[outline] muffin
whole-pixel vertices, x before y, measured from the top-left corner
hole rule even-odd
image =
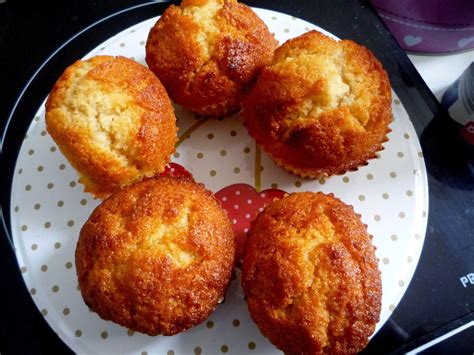
[[[243,262],[242,275],[242,284],[251,316],[263,334],[276,346],[287,354],[355,354],[365,347],[378,322],[381,306],[381,279],[374,247],[365,226],[353,209],[332,195],[308,192],[293,194],[271,204],[259,216],[251,229]]]
[[[285,43],[276,50],[272,63],[262,71],[256,83],[249,94],[244,100],[244,123],[249,133],[264,150],[284,169],[299,176],[311,178],[318,178],[346,172],[367,164],[368,160],[375,157],[378,150],[382,149],[382,143],[387,140],[388,126],[392,119],[391,108],[391,90],[388,78],[380,63],[368,49],[348,40],[336,41],[316,31],[310,31]]]
[[[100,198],[104,198],[121,187],[163,171],[175,149],[177,131],[175,115],[169,98],[163,86],[153,73],[141,64],[124,57],[99,56],[84,60],[79,60],[67,68],[54,86],[46,104],[46,128],[63,154],[80,175],[80,180],[85,186],[85,190]]]
[[[164,13],[151,30],[146,43],[146,61],[151,70],[161,79],[172,100],[199,115],[218,117],[228,115],[240,110],[242,97],[248,86],[264,66],[270,63],[274,50],[278,44],[266,26],[249,7],[234,0],[183,0],[180,6],[171,5]]]
[[[80,289],[85,303],[103,319],[110,320],[130,329],[152,335],[172,335],[192,327],[206,319],[222,299],[230,281],[234,260],[235,244],[230,223],[224,211],[210,192],[190,179],[180,179],[169,177],[150,178],[129,186],[113,194],[95,209],[81,230],[76,249],[76,265]]]

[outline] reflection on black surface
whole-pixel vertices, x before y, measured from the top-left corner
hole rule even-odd
[[[384,325],[381,331],[375,336],[364,350],[360,353],[361,355],[376,354],[385,354],[395,350],[402,344],[403,344],[410,340],[411,338],[410,334],[405,331],[400,325],[391,318],[384,324]]]
[[[454,351],[457,355],[464,355],[462,354],[472,355],[474,352],[474,326],[470,326],[470,327],[450,337],[445,340],[440,342],[433,346],[428,348],[419,354],[428,355],[447,354]],[[472,341],[471,343],[464,340],[471,339]]]
[[[444,184],[446,184],[453,188],[465,190],[472,190],[474,185],[474,146],[472,146],[461,136],[460,131],[462,126],[450,118],[447,114],[443,114],[434,118],[428,125],[422,133],[420,139],[428,171],[435,178]]]

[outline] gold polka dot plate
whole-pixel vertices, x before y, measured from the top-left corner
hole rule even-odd
[[[170,337],[152,337],[128,330],[113,323],[101,319],[86,307],[78,290],[74,261],[74,251],[80,229],[98,202],[85,192],[78,180],[78,175],[61,154],[45,129],[43,103],[31,122],[17,160],[11,195],[11,226],[18,262],[26,284],[37,307],[53,329],[73,351],[81,353],[157,353],[161,354],[220,353],[279,353],[263,336],[250,318],[239,283],[239,271],[228,290],[225,300],[207,320],[186,332]],[[183,108],[175,105],[180,137],[173,160],[172,172],[182,166],[209,189],[215,192],[223,203],[227,201],[242,212],[239,218],[251,220],[259,207],[246,213],[244,207],[278,192],[313,191],[332,193],[355,208],[373,236],[382,276],[383,292],[381,317],[377,330],[385,323],[401,299],[410,282],[421,253],[427,223],[428,193],[425,165],[416,133],[404,107],[393,92],[393,120],[389,137],[378,157],[356,171],[320,180],[301,179],[285,172],[257,147],[246,131],[238,114],[221,120],[199,120]],[[145,65],[145,43],[149,29],[158,18],[151,18],[117,34],[91,51],[86,57],[102,54],[127,56]],[[280,42],[312,29],[323,30],[312,24],[284,14],[256,8],[257,14],[264,20]],[[233,223],[246,232],[248,227],[233,218]]]

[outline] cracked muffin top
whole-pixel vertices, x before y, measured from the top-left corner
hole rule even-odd
[[[365,347],[379,319],[381,304],[381,278],[374,246],[364,224],[352,208],[333,196],[320,193],[305,192],[293,194],[269,205],[259,216],[252,227],[248,240],[242,268],[242,284],[251,316],[263,334],[276,346],[287,354],[344,354],[357,353]]]
[[[376,151],[380,150],[389,130],[388,126],[392,119],[391,108],[391,90],[388,78],[380,63],[368,49],[348,40],[336,41],[317,31],[311,31],[289,40],[276,50],[271,64],[264,69],[249,94],[244,100],[244,121],[249,133],[264,150],[285,170],[304,177],[316,178],[343,173],[348,170],[354,170],[375,156]]]
[[[76,249],[76,265],[80,288],[85,303],[106,320],[111,320],[130,329],[152,335],[160,334],[172,335],[185,330],[206,319],[222,299],[230,281],[234,263],[235,245],[231,225],[225,212],[211,193],[191,179],[181,179],[169,177],[160,177],[145,180],[126,187],[112,195],[96,208],[81,230]]]
[[[234,0],[185,0],[178,6],[170,5],[150,31],[146,45],[146,61],[151,70],[158,76],[166,88],[172,100],[199,115],[218,117],[228,115],[240,110],[242,97],[248,86],[264,66],[270,62],[274,51],[278,44],[264,23],[249,7]]]
[[[153,73],[141,64],[124,57],[98,56],[85,60],[79,60],[67,68],[53,88],[46,103],[46,123],[47,129],[61,151],[80,175],[80,182],[85,185],[85,191],[91,192],[97,197],[104,198],[121,187],[163,171],[175,149],[177,128],[175,115],[169,98],[163,86]]]

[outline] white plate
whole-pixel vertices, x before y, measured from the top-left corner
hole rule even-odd
[[[260,333],[249,316],[237,278],[227,293],[226,301],[202,324],[184,333],[171,337],[153,337],[133,332],[100,318],[86,307],[78,291],[74,262],[74,251],[80,228],[98,202],[83,192],[76,173],[61,154],[45,130],[43,102],[32,122],[20,151],[13,181],[11,204],[12,235],[16,248],[16,255],[26,283],[38,308],[54,330],[73,351],[84,353],[198,353],[246,353],[273,353],[278,352]],[[394,93],[392,132],[379,157],[357,171],[319,181],[303,180],[282,171],[262,152],[261,188],[266,189],[276,185],[287,192],[302,191],[316,191],[331,192],[347,203],[353,205],[373,234],[382,273],[383,289],[381,320],[377,326],[377,331],[389,317],[404,293],[411,279],[420,256],[426,228],[428,205],[428,191],[425,167],[416,133],[404,108]],[[181,136],[191,127],[196,128],[190,137],[180,144],[173,160],[187,168],[197,180],[215,192],[231,184],[240,183],[255,184],[255,162],[257,150],[237,116],[220,120],[209,120],[200,126],[193,126],[198,121],[188,112],[177,106],[176,111]],[[86,57],[102,54],[119,55],[131,57],[144,64],[145,43],[149,29],[158,19],[153,18],[122,31],[91,51]],[[287,15],[257,8],[256,13],[264,20],[280,42],[312,29],[323,30],[314,25]]]

